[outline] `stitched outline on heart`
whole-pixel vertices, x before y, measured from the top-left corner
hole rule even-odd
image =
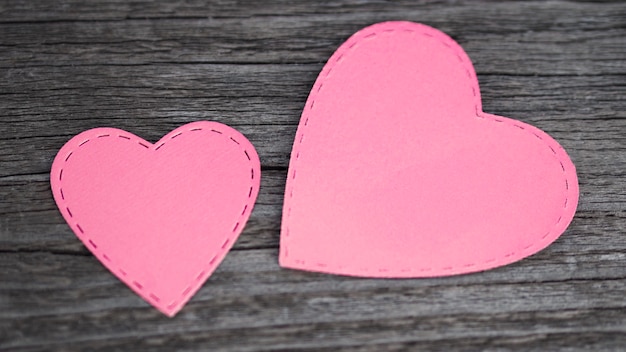
[[[572,163],[568,160],[560,158],[557,152],[550,142],[552,138],[545,132],[531,125],[512,119],[483,112],[478,82],[473,66],[469,58],[461,46],[443,32],[422,24],[410,22],[382,22],[367,27],[354,34],[335,51],[318,76],[305,105],[295,138],[295,144],[291,155],[289,168],[288,181],[285,197],[285,206],[290,201],[289,208],[284,209],[281,238],[280,263],[282,267],[311,271],[317,271],[342,275],[360,275],[342,273],[348,266],[338,266],[334,268],[323,262],[312,263],[317,269],[308,266],[305,260],[289,258],[289,240],[290,236],[289,225],[291,210],[291,201],[295,188],[294,184],[297,173],[297,165],[300,158],[300,147],[304,140],[305,134],[311,119],[310,112],[314,109],[317,96],[323,88],[324,83],[336,66],[340,64],[361,42],[374,38],[381,34],[401,32],[422,36],[428,40],[434,40],[452,52],[464,69],[468,79],[468,85],[474,98],[475,118],[489,120],[519,129],[537,138],[549,148],[554,157],[560,164],[564,179],[563,184],[565,191],[565,200],[560,214],[550,229],[541,238],[499,258],[491,258],[483,262],[469,263],[459,266],[447,266],[439,269],[450,273],[433,276],[455,275],[454,270],[462,269],[462,273],[486,270],[511,263],[506,260],[516,254],[531,253],[523,256],[516,260],[520,260],[531,254],[534,247],[539,246],[550,237],[562,222],[568,206],[573,204],[574,208],[570,217],[565,221],[572,222],[578,200],[578,191],[572,193],[572,187],[578,189],[578,184],[575,169],[573,175],[567,173],[564,161],[574,167]],[[427,277],[434,267],[412,268],[405,268],[395,271],[384,268],[372,268],[352,267],[367,277],[369,272],[385,273],[389,277]],[[555,142],[556,146],[568,157],[562,147]],[[405,276],[412,272],[422,276]],[[564,230],[548,244],[557,239]],[[480,265],[490,266],[482,269]]]
[[[197,121],[179,127],[167,134],[154,144],[150,143],[135,135],[120,129],[112,128],[97,128],[85,131],[71,139],[64,145],[69,145],[73,140],[83,134],[101,130],[95,138],[118,138],[156,153],[168,142],[180,136],[184,133],[196,133],[203,132],[209,134],[220,135],[232,143],[237,145],[250,163],[250,184],[247,200],[232,229],[228,234],[223,243],[204,268],[191,281],[181,293],[179,298],[164,306],[160,303],[160,298],[151,291],[144,295],[145,286],[136,280],[131,279],[132,274],[120,267],[112,268],[116,266],[108,255],[99,249],[97,244],[80,225],[71,210],[69,203],[63,192],[63,174],[64,166],[78,149],[94,138],[88,138],[78,144],[76,148],[66,153],[56,175],[51,175],[51,186],[56,203],[66,221],[76,235],[91,252],[115,275],[121,279],[130,288],[151,304],[169,317],[174,316],[188,301],[209,277],[221,262],[218,258],[223,257],[231,249],[249,218],[258,194],[258,175],[255,175],[255,161],[258,161],[258,156],[255,150],[251,153],[235,138],[230,135],[229,131],[239,132],[228,126],[220,123],[208,121]],[[52,167],[53,171],[57,167],[56,162],[59,156],[58,154]]]

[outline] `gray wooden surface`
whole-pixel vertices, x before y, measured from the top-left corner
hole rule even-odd
[[[624,2],[376,1],[168,1],[152,2],[119,0],[0,1],[0,326],[0,350],[135,350],[347,350],[351,351],[420,350],[622,351],[626,349],[626,9]],[[316,76],[331,53],[354,32],[367,25],[384,20],[409,20],[429,24],[446,32],[462,44],[474,62],[482,88],[484,111],[520,119],[546,130],[566,148],[577,167],[582,192],[578,212],[567,232],[546,250],[513,265],[482,273],[444,278],[413,280],[372,280],[281,270],[277,263],[281,205],[290,149],[302,107]],[[263,164],[262,188],[254,213],[232,252],[188,305],[171,320],[143,301],[99,264],[74,236],[55,207],[47,175],[55,153],[72,135],[97,126],[118,127],[153,141],[181,124],[202,119],[216,120],[238,128],[257,148]]]

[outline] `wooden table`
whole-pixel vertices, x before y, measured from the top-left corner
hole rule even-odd
[[[624,351],[626,344],[626,4],[620,1],[591,2],[405,1],[329,1],[324,3],[285,1],[166,1],[154,2],[116,0],[18,1],[0,2],[0,350],[161,350],[342,350],[365,351],[402,350],[553,350]],[[316,76],[331,53],[354,32],[367,25],[384,20],[407,20],[426,23],[446,32],[462,44],[474,62],[481,85],[485,111],[515,118],[546,130],[566,148],[577,167],[581,190],[578,212],[567,232],[546,250],[512,265],[481,273],[443,278],[410,280],[378,280],[342,277],[280,269],[277,262],[281,207],[289,155],[303,105]],[[171,320],[143,301],[105,269],[75,237],[55,207],[47,176],[55,153],[72,135],[97,126],[119,127],[153,142],[177,126],[196,120],[213,120],[229,124],[244,133],[258,149],[262,162],[263,180],[259,198],[251,219],[231,253],[189,304]]]

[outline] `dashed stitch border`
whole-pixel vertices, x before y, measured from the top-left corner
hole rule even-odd
[[[396,272],[404,274],[414,272],[422,274],[438,269],[447,272],[460,269],[466,269],[481,265],[487,265],[508,258],[517,254],[521,255],[530,252],[535,247],[543,242],[557,227],[563,219],[564,212],[569,202],[570,187],[565,166],[554,148],[539,134],[525,127],[515,120],[502,118],[483,112],[479,95],[477,79],[474,72],[473,67],[462,48],[448,36],[437,30],[427,26],[415,23],[403,22],[395,28],[385,28],[390,23],[381,23],[370,26],[355,34],[339,48],[348,47],[338,56],[333,55],[320,74],[321,80],[316,80],[309,103],[304,110],[313,111],[317,94],[322,90],[324,83],[336,66],[340,64],[360,43],[374,38],[382,34],[398,32],[420,35],[430,40],[434,40],[452,51],[464,69],[470,84],[469,88],[474,98],[476,118],[490,120],[517,128],[533,135],[545,144],[559,163],[564,176],[565,198],[561,214],[549,231],[542,235],[540,242],[536,242],[523,246],[520,250],[508,253],[501,258],[491,258],[480,263],[470,263],[459,266],[448,266],[440,268],[427,267],[423,268],[403,268]],[[301,155],[299,146],[303,143],[306,130],[310,122],[310,117],[307,113],[305,120],[299,127],[294,148],[293,167],[288,168],[292,175],[288,175],[290,189],[287,196],[290,202],[294,192],[294,183],[297,173],[297,164]],[[284,259],[289,257],[289,224],[291,213],[291,204],[287,210],[284,233],[285,239],[284,244],[281,243],[281,253]],[[356,268],[360,273],[377,272],[392,275],[395,271],[384,268],[371,269],[367,268]],[[319,262],[312,264],[321,271],[329,272],[329,264]],[[296,267],[306,265],[306,260],[292,259]],[[337,266],[336,270],[343,271],[349,266]],[[303,270],[314,270],[308,267]]]
[[[246,158],[251,163],[250,170],[250,183],[247,202],[242,209],[228,236],[215,254],[210,259],[207,266],[200,271],[181,293],[178,299],[170,302],[166,306],[161,306],[161,298],[152,292],[146,292],[145,297],[158,308],[163,309],[168,313],[175,313],[178,305],[187,301],[193,288],[204,280],[208,279],[208,273],[215,269],[218,258],[232,246],[246,223],[256,200],[253,196],[256,180],[255,165],[248,150],[241,144],[239,140],[231,136],[219,127],[235,131],[231,127],[215,122],[209,122],[199,121],[180,127],[171,132],[154,145],[153,152],[157,152],[166,144],[185,133],[196,133],[202,131],[206,133],[221,135],[238,146]],[[59,209],[67,214],[66,221],[78,230],[77,235],[90,250],[95,254],[99,253],[102,257],[111,267],[111,271],[120,275],[125,278],[129,276],[128,272],[120,267],[114,268],[114,263],[107,254],[101,251],[95,241],[89,237],[86,231],[80,224],[71,210],[64,193],[62,184],[65,165],[78,150],[94,139],[111,138],[118,138],[132,143],[136,143],[143,148],[150,149],[151,144],[134,135],[121,130],[110,128],[110,132],[100,134],[95,137],[88,138],[78,144],[76,148],[69,151],[63,159],[57,175],[50,175],[58,178]],[[148,289],[141,283],[128,277],[125,282],[139,291],[144,292]],[[196,126],[209,123],[211,127],[198,127]],[[56,184],[52,183],[53,190]]]

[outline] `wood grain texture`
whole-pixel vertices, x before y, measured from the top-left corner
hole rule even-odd
[[[322,1],[144,1],[104,0],[82,1],[0,1],[0,339],[0,350],[22,351],[111,350],[133,351],[212,350],[239,351],[273,350],[392,351],[417,350],[621,351],[626,347],[626,5],[621,1]],[[547,249],[518,263],[482,273],[444,278],[412,280],[378,280],[342,277],[280,269],[277,262],[281,207],[290,150],[303,105],[322,64],[347,37],[364,26],[384,20],[410,20],[435,26],[459,41],[473,61],[481,84],[484,111],[527,121],[549,133],[564,146],[577,166],[581,193],[578,213],[568,231]],[[72,136],[88,128],[107,126],[122,128],[153,142],[182,124],[203,119],[216,120],[240,129],[256,147],[262,160],[262,187],[252,217],[233,250],[206,284],[175,319],[168,319],[131,292],[89,254],[60,217],[50,192],[48,173],[56,152]]]

